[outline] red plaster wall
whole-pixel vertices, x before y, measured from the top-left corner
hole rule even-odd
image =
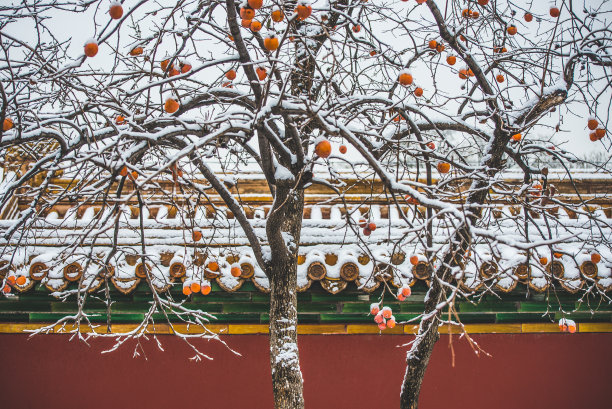
[[[99,354],[105,341],[93,341],[90,347],[61,335],[37,336],[31,339],[21,335],[0,335],[0,408],[117,409],[196,408],[219,409],[231,408],[268,409],[272,407],[267,345],[267,337],[252,335],[225,337],[226,341],[244,356],[235,356],[217,343],[199,342],[203,349],[214,357],[213,361],[196,363],[188,361],[189,351],[177,338],[161,336],[166,352],[160,352],[151,341],[143,346],[147,358],[132,359],[133,345],[110,354]],[[534,334],[530,335],[480,335],[473,338],[494,357],[476,357],[465,342],[453,337],[456,356],[455,368],[451,367],[447,336],[443,336],[437,345],[424,381],[420,409],[444,408],[496,409],[555,408],[612,408],[609,383],[612,372],[612,334]],[[305,397],[308,408],[325,409],[398,408],[400,385],[403,377],[405,349],[396,347],[412,338],[405,336],[331,336],[310,335],[299,338],[302,368],[305,379]]]

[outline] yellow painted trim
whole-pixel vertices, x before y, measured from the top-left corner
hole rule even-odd
[[[243,334],[269,334],[269,325],[265,324],[229,324],[229,334],[236,334],[234,335]]]
[[[376,334],[380,332],[380,331],[376,325],[377,324],[351,324],[347,325],[347,334]]]
[[[418,333],[419,325],[404,325],[404,333],[413,335]]]
[[[340,324],[305,324],[301,325],[298,325],[298,334],[347,334],[346,325]]]
[[[522,333],[558,333],[560,332],[558,324],[546,323],[523,323],[522,326]]]
[[[465,331],[469,334],[496,334],[519,333],[523,333],[522,324],[464,324]],[[458,326],[452,326],[444,325],[439,328],[439,332],[442,334],[459,334],[464,331]]]
[[[21,333],[29,331],[36,330],[52,325],[53,326],[48,333],[55,334],[65,334],[74,332],[77,328],[72,325],[54,325],[50,323],[0,323],[0,333]],[[174,331],[186,334],[197,334],[206,332],[201,327],[193,325],[187,326],[187,324],[173,324],[174,330],[167,324],[156,324],[147,326],[147,333],[156,334],[173,334]],[[134,330],[139,326],[136,324],[111,324],[111,333],[126,333]],[[94,333],[102,334],[107,333],[107,327],[104,323],[93,328],[85,325],[81,326],[81,333]],[[209,333],[228,333],[228,325],[220,324],[213,324],[205,326]]]
[[[578,332],[588,333],[591,332],[612,332],[612,323],[578,323]]]
[[[25,331],[31,330],[35,330],[41,328],[46,325],[40,324],[33,324],[11,323],[0,323],[0,333],[21,333]]]
[[[201,334],[205,332],[200,326],[183,324],[173,324],[173,326],[177,332],[183,333],[194,334]],[[209,324],[205,326],[209,333],[211,332],[217,334],[228,334],[228,324]]]
[[[396,325],[396,327],[392,329],[388,329],[381,331],[375,323],[370,324],[347,324],[347,334],[404,334],[404,330],[403,325]]]
[[[489,333],[493,334],[497,333],[501,334],[508,333],[522,333],[522,324],[466,324],[465,327],[466,331],[470,334],[476,334],[480,333],[485,334]]]
[[[304,335],[313,334],[323,335],[328,334],[346,334],[350,335],[367,334],[375,334],[390,335],[399,334],[414,335],[418,330],[418,325],[398,325],[394,328],[380,331],[375,323],[370,324],[304,324],[298,326],[298,334]],[[514,324],[466,324],[465,329],[470,334],[512,334],[545,333],[560,333],[559,329],[557,324],[540,323],[518,323]],[[268,324],[211,324],[206,326],[207,330],[216,334],[244,335],[268,334],[269,328]],[[48,323],[0,323],[0,334],[17,334],[39,329],[54,324]],[[585,333],[612,333],[612,323],[578,323],[578,332]],[[173,324],[177,332],[189,334],[201,334],[205,331],[200,327],[186,324]],[[147,332],[158,334],[172,334],[172,328],[167,324],[148,325]],[[114,333],[123,333],[135,330],[138,324],[113,324],[110,329]],[[450,328],[445,325],[438,328],[441,334],[457,334],[461,332],[460,328],[456,326]],[[55,325],[49,333],[57,334],[73,332],[75,328],[67,325],[62,332],[60,326]],[[101,325],[95,328],[97,333],[106,333],[106,325]],[[92,333],[92,328],[84,326],[80,329],[84,333]]]

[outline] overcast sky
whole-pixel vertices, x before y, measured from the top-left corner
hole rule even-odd
[[[546,138],[551,137],[556,143],[564,142],[564,147],[579,156],[583,156],[591,152],[607,150],[609,155],[611,135],[606,136],[606,140],[594,143],[589,141],[589,132],[586,126],[589,108],[582,103],[569,103],[567,109],[563,108],[554,113],[549,114],[544,122],[553,127],[540,127],[535,130],[538,136]],[[94,18],[99,24],[105,24],[108,20],[108,0],[102,0],[97,11],[93,8],[86,14],[75,15],[67,12],[54,13],[52,26],[56,27],[55,34],[61,39],[70,40],[70,54],[77,58],[82,54],[84,40],[96,34],[92,22]],[[522,18],[523,12],[517,9],[516,22],[521,34],[551,31],[552,25],[546,21],[539,23],[535,20],[527,25]],[[461,83],[456,77],[449,75],[438,75],[436,79],[438,88],[444,89],[448,94],[466,92],[460,89]],[[608,118],[611,113],[609,108],[612,92],[609,88],[598,98],[597,105],[599,117]],[[21,23],[9,25],[5,30],[17,34],[20,38],[34,40],[32,26]],[[110,48],[106,45],[102,45],[99,56],[85,63],[102,68],[111,62],[109,55]],[[549,1],[534,1],[530,9],[534,15],[548,17]],[[612,19],[612,1],[606,1],[603,6],[605,11],[598,14],[607,26]],[[414,1],[398,2],[393,4],[401,15],[402,10],[414,7]],[[121,31],[120,42],[128,44],[130,30],[126,25]],[[420,77],[419,82],[425,89],[432,88],[431,79]],[[588,0],[584,2],[589,7],[601,4],[601,0]],[[123,3],[126,10],[138,2],[135,0],[128,0]],[[444,8],[445,0],[438,0],[439,8]],[[555,132],[554,127],[557,123],[561,124],[559,132]],[[522,0],[516,0],[520,4],[531,4]],[[584,13],[579,9],[577,15],[584,17]],[[498,0],[498,5],[506,2],[503,0]],[[16,4],[21,2],[12,0],[10,3]],[[574,1],[575,6],[583,3]],[[210,50],[216,54],[214,47]],[[375,3],[380,0],[369,0]],[[269,3],[264,0],[264,6]],[[423,11],[428,12],[423,5]],[[430,15],[424,17],[431,19]],[[219,53],[227,51],[223,49]],[[393,41],[392,36],[389,41]]]

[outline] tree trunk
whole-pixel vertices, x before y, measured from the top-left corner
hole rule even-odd
[[[270,308],[270,359],[275,409],[299,409],[304,407],[303,392],[303,381],[299,363],[299,358],[297,338],[297,258],[303,210],[303,191],[294,191],[287,187],[277,186],[274,205],[270,213],[266,229],[270,245],[271,257],[268,270],[271,291]]]
[[[446,266],[451,265],[456,258],[456,253],[449,252],[445,257],[444,261],[435,273],[429,290],[426,296],[424,314],[427,318],[421,321],[418,334],[407,356],[407,367],[400,395],[400,405],[401,409],[413,409],[417,408],[420,391],[425,372],[435,344],[439,338],[438,326],[439,322],[438,314],[434,313],[444,294],[443,289],[439,281],[434,277],[439,277],[445,281],[451,272]],[[468,243],[460,239],[465,233],[460,230],[454,237],[457,243]],[[464,247],[458,246],[460,250]],[[433,314],[428,317],[428,314]]]
[[[437,323],[438,319],[434,319],[436,325],[432,325],[433,322],[428,323],[428,329],[423,332],[423,338],[419,339],[420,344],[416,351],[410,351],[407,358],[407,366],[400,396],[401,401],[400,406],[403,409],[416,409],[418,404],[418,400],[422,383],[428,363],[432,353],[435,343],[439,339],[439,335]]]
[[[476,205],[484,203],[488,190],[488,180],[474,180],[471,186],[469,195],[466,200],[466,208],[469,215],[463,225],[459,227],[452,239],[452,244],[444,257],[444,261],[433,275],[431,287],[427,294],[424,312],[424,316],[429,318],[421,320],[418,334],[407,356],[407,366],[400,396],[400,409],[416,409],[422,383],[427,366],[435,344],[439,338],[438,328],[440,311],[435,310],[444,296],[444,290],[438,280],[447,281],[450,277],[450,270],[448,266],[457,266],[456,260],[461,260],[469,248],[472,236],[468,225],[475,225],[481,213],[481,209]],[[498,130],[489,146],[485,156],[486,160],[482,165],[489,169],[489,174],[492,178],[503,167],[502,158],[510,137],[509,133],[504,133]]]
[[[279,263],[272,266],[271,271],[270,337],[270,360],[274,398],[276,409],[291,409],[304,407],[303,394],[303,381],[299,363],[299,358],[297,340],[297,297],[296,293],[297,281],[297,259],[285,263]]]

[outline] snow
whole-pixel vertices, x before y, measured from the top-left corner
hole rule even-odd
[[[332,204],[327,206],[312,206],[309,218],[304,219],[299,253],[305,255],[305,262],[298,266],[298,282],[301,289],[309,285],[307,274],[308,266],[315,261],[326,265],[326,278],[338,281],[342,265],[353,263],[359,266],[358,286],[364,290],[375,288],[380,284],[371,278],[375,263],[390,264],[392,252],[398,250],[407,255],[403,262],[392,266],[392,283],[397,286],[409,285],[413,279],[412,266],[408,259],[415,253],[421,261],[426,261],[426,249],[419,244],[406,243],[396,250],[394,241],[413,231],[401,218],[383,218],[379,208],[373,207],[370,212],[378,227],[368,239],[377,244],[373,249],[372,257],[362,264],[358,260],[362,253],[360,228],[356,233],[348,226],[337,205]],[[562,258],[565,268],[564,284],[569,288],[579,288],[582,282],[579,265],[590,258],[592,247],[581,244],[581,240],[593,240],[589,219],[568,219],[563,222],[576,233],[568,236],[560,235],[551,239],[539,237],[539,230],[547,230],[544,219],[535,219],[530,226],[531,243],[523,243],[523,235],[514,223],[512,213],[504,210],[511,218],[498,220],[486,230],[473,228],[475,235],[487,238],[497,229],[496,244],[493,249],[500,268],[500,274],[496,283],[500,288],[510,289],[516,279],[511,273],[518,264],[526,262],[525,250],[535,251],[534,257],[551,257],[549,245],[553,244],[556,250],[569,255]],[[90,206],[79,219],[73,209],[69,209],[63,219],[55,212],[35,225],[36,244],[1,257],[16,266],[33,257],[32,261],[43,260],[50,267],[48,279],[50,287],[60,288],[64,266],[75,260],[84,266],[89,251],[86,247],[79,249],[73,259],[61,253],[61,246],[81,233],[81,229],[93,220],[94,210]],[[169,281],[168,267],[163,267],[159,262],[161,252],[174,252],[173,262],[183,262],[190,274],[197,274],[189,268],[193,251],[183,245],[186,236],[191,237],[190,231],[185,231],[181,217],[170,218],[166,207],[143,211],[143,221],[147,239],[146,258],[155,266],[152,273],[157,286],[161,287]],[[204,241],[216,247],[209,247],[209,257],[219,262],[221,274],[219,280],[228,289],[236,289],[241,282],[229,273],[231,267],[221,249],[230,247],[240,258],[240,263],[247,262],[255,267],[254,280],[260,288],[269,288],[269,283],[255,259],[241,228],[231,219],[204,219],[204,210],[201,206],[196,213],[197,223],[204,235]],[[139,220],[121,217],[120,222],[119,243],[123,250],[111,263],[116,267],[116,274],[119,279],[134,280],[134,267],[126,263],[123,253],[139,254],[141,240],[138,228]],[[467,263],[465,272],[460,271],[464,285],[469,288],[475,288],[481,283],[477,268],[482,261],[491,260],[494,256],[488,246],[477,244],[472,251],[477,264]],[[602,286],[608,286],[612,254],[606,247],[599,249],[602,257],[597,278]],[[545,288],[550,279],[532,257],[532,271],[530,283],[534,288]],[[107,254],[113,241],[112,235],[101,228],[96,253]],[[264,208],[256,208],[255,217],[248,219],[260,237],[264,237]],[[435,235],[433,248],[428,249],[435,254],[444,249],[446,235]],[[434,232],[447,229],[445,220],[436,218],[433,222]],[[333,266],[326,263],[326,254],[335,254],[339,259]],[[92,264],[85,272],[85,277],[95,276],[98,267]],[[9,228],[15,220],[0,220],[0,228]],[[294,238],[284,233],[284,239],[289,246],[294,245]],[[8,242],[4,239],[4,244],[16,245],[19,239],[18,234]],[[328,207],[330,218],[324,220],[322,209]],[[270,259],[269,249],[264,245],[264,258]],[[359,212],[354,212],[352,219],[359,219]],[[603,230],[602,235],[610,234],[610,230]],[[355,209],[349,206],[349,213]]]
[[[220,125],[204,136],[201,114],[181,118],[180,122],[167,118],[151,132],[145,132],[136,127],[122,127],[116,139],[138,141],[112,160],[112,166],[119,167],[138,150],[171,135],[182,135],[188,146],[178,152],[168,152],[169,164],[184,160],[195,148],[210,153],[210,146],[229,134],[246,139],[258,125],[280,125],[279,133],[273,133],[282,155],[288,155],[293,165],[298,159],[287,150],[283,150],[285,133],[276,108],[282,108],[291,113],[307,109],[326,129],[313,133],[312,144],[328,138],[334,145],[339,138],[348,139],[352,155],[328,159],[334,175],[348,185],[361,176],[378,183],[383,178],[397,192],[409,194],[438,211],[438,216],[451,216],[455,222],[465,221],[465,213],[442,197],[425,195],[423,175],[419,181],[412,177],[416,170],[407,165],[402,176],[395,175],[392,166],[373,157],[371,149],[383,146],[391,141],[397,129],[372,127],[359,120],[343,122],[336,113],[337,108],[352,112],[361,109],[387,110],[392,107],[405,108],[417,125],[458,124],[487,135],[492,131],[489,125],[466,120],[398,96],[390,96],[382,89],[368,92],[342,95],[332,101],[307,101],[301,98],[282,98],[272,90],[257,111],[238,106],[225,106],[213,115]],[[380,204],[369,205],[367,217],[379,227],[368,239],[349,227],[334,194],[310,195],[306,201],[318,203],[303,222],[300,252],[307,261],[298,267],[298,282],[302,288],[310,283],[306,273],[309,263],[319,261],[327,267],[326,280],[338,280],[342,266],[350,262],[359,265],[358,285],[365,291],[379,285],[371,278],[376,266],[389,264],[394,251],[399,250],[407,255],[418,254],[420,260],[427,261],[425,254],[443,255],[447,249],[444,245],[453,227],[447,220],[433,219],[434,238],[432,248],[427,248],[415,238],[424,228],[425,222],[410,208],[389,207],[389,217],[383,217]],[[536,220],[527,228],[531,240],[525,240],[525,233],[509,206],[501,210],[507,219],[470,227],[475,238],[474,257],[488,260],[499,259],[500,271],[509,271],[527,260],[527,251],[546,256],[552,246],[569,255],[563,257],[567,286],[574,286],[581,282],[578,266],[589,257],[593,241],[610,235],[609,218],[601,208],[594,215],[607,226],[593,237],[591,222],[583,212],[574,220],[561,210],[552,224],[562,221],[567,229],[554,229],[553,237],[542,237],[541,231],[549,231],[544,220]],[[59,249],[75,240],[83,239],[84,248],[76,251],[82,259],[90,256],[85,249],[93,234],[98,234],[96,243],[101,253],[108,254],[114,241],[112,230],[114,221],[106,209],[100,219],[110,218],[92,232],[87,230],[96,220],[96,209],[87,206],[81,217],[73,207],[62,217],[54,211],[35,223],[29,232],[18,232],[9,239],[3,238],[1,243],[17,247],[20,240],[34,237],[27,251],[30,256],[39,257],[54,254],[49,280],[61,279],[61,266],[69,260]],[[163,283],[168,277],[167,268],[158,264],[161,250],[177,252],[175,258],[190,266],[193,242],[188,228],[180,217],[170,218],[167,206],[151,205],[143,210],[147,259],[156,265],[152,273],[156,282]],[[194,227],[202,230],[207,248],[220,263],[220,280],[227,288],[236,288],[241,282],[232,277],[220,248],[236,249],[241,258],[248,258],[255,269],[254,281],[264,288],[270,288],[265,275],[255,261],[242,228],[221,212],[207,219],[205,206],[195,203]],[[240,58],[231,48],[222,55],[199,59],[189,75],[153,80],[148,77],[122,90],[129,98],[159,86],[159,95],[169,95],[171,82],[199,72],[208,75],[208,68],[233,64]],[[55,128],[56,123],[75,125],[63,118],[73,114],[69,108],[40,111],[41,122],[25,128],[19,137],[24,141],[37,139],[44,133],[63,138],[72,146],[81,140],[80,134],[64,135]],[[231,171],[225,169],[226,161],[209,159],[205,165],[223,181],[236,185],[237,181],[259,180],[265,178],[254,161],[242,162]],[[129,207],[125,206],[119,221],[119,245],[122,250],[140,253],[139,219],[130,219]],[[229,95],[246,104],[253,104],[253,96],[246,86],[237,85],[234,89],[207,87],[197,82],[202,94],[214,96]],[[89,147],[86,153],[94,158],[116,146],[103,137],[116,132],[115,125],[93,124],[92,135],[100,140],[98,147]],[[271,261],[271,253],[265,242],[265,206],[253,205],[253,217],[247,221],[263,243],[264,260]],[[412,267],[406,260],[390,269],[393,285],[407,285],[413,280]],[[468,263],[465,271],[454,271],[468,288],[481,284],[477,264]],[[485,149],[478,162],[466,163],[466,170],[474,175],[483,175],[491,140],[479,146]],[[584,169],[572,171],[576,179],[612,179],[610,172]],[[123,255],[117,255],[114,260],[119,278],[133,278],[133,266],[128,266]],[[612,254],[604,248],[598,276],[600,284],[608,278]],[[539,101],[537,97],[517,99],[517,109],[507,114],[516,117]],[[289,169],[275,162],[274,175],[277,181],[294,182],[294,177]],[[533,286],[544,287],[550,278],[536,265],[530,279]],[[497,180],[522,180],[522,170],[515,168],[502,170]],[[0,194],[5,195],[16,182],[16,174],[6,174],[0,185]],[[545,95],[565,89],[567,84],[560,78],[543,90]],[[0,222],[0,228],[5,232],[17,226],[18,214]],[[313,163],[314,176],[324,180],[332,170]],[[550,181],[567,178],[565,169],[561,167],[549,171]],[[510,273],[502,276],[496,284],[509,289],[516,278]],[[135,122],[151,125],[160,119],[132,113]],[[300,31],[306,37],[319,34],[319,27],[307,23]],[[182,86],[172,87],[184,105],[197,101],[182,93]],[[375,250],[364,266],[359,263],[359,257],[366,253],[364,241]],[[140,187],[154,186],[157,174],[137,182]],[[13,131],[2,136],[5,143],[13,142],[19,133]],[[333,265],[325,264],[325,256],[334,253],[339,261]],[[22,265],[28,258],[2,254],[15,265],[20,257]],[[216,146],[215,151],[222,158],[230,154],[229,150]],[[443,152],[456,151],[450,136]],[[102,44],[110,37],[108,31],[97,36]],[[485,100],[477,95],[468,100],[475,105]],[[353,222],[359,218],[360,213],[350,206]],[[295,238],[284,237],[288,246],[296,246]],[[392,85],[397,79],[393,70],[387,82]],[[585,196],[588,200],[605,196],[605,193]],[[220,203],[219,195],[211,194],[210,201]],[[18,216],[30,216],[34,209],[27,209]],[[263,195],[255,193],[240,196],[248,199]],[[494,251],[481,244],[487,241],[494,244]],[[210,192],[210,185],[204,183],[198,187]],[[112,103],[112,109],[125,109],[118,103]],[[75,159],[72,153],[66,157],[67,162]],[[201,179],[202,175],[196,171],[192,177]],[[189,276],[200,274],[188,268]],[[422,66],[412,70],[418,75]],[[396,59],[392,52],[384,55]],[[493,193],[495,200],[503,195]],[[267,59],[258,57],[258,63]]]
[[[280,164],[276,164],[276,170],[274,176],[276,181],[286,181],[290,182],[294,181],[294,177],[292,173],[286,168]]]
[[[288,368],[295,367],[299,364],[298,353],[298,348],[296,342],[286,341],[281,344],[281,345],[277,354],[275,358],[275,363],[283,367]],[[290,339],[289,336],[285,338]]]

